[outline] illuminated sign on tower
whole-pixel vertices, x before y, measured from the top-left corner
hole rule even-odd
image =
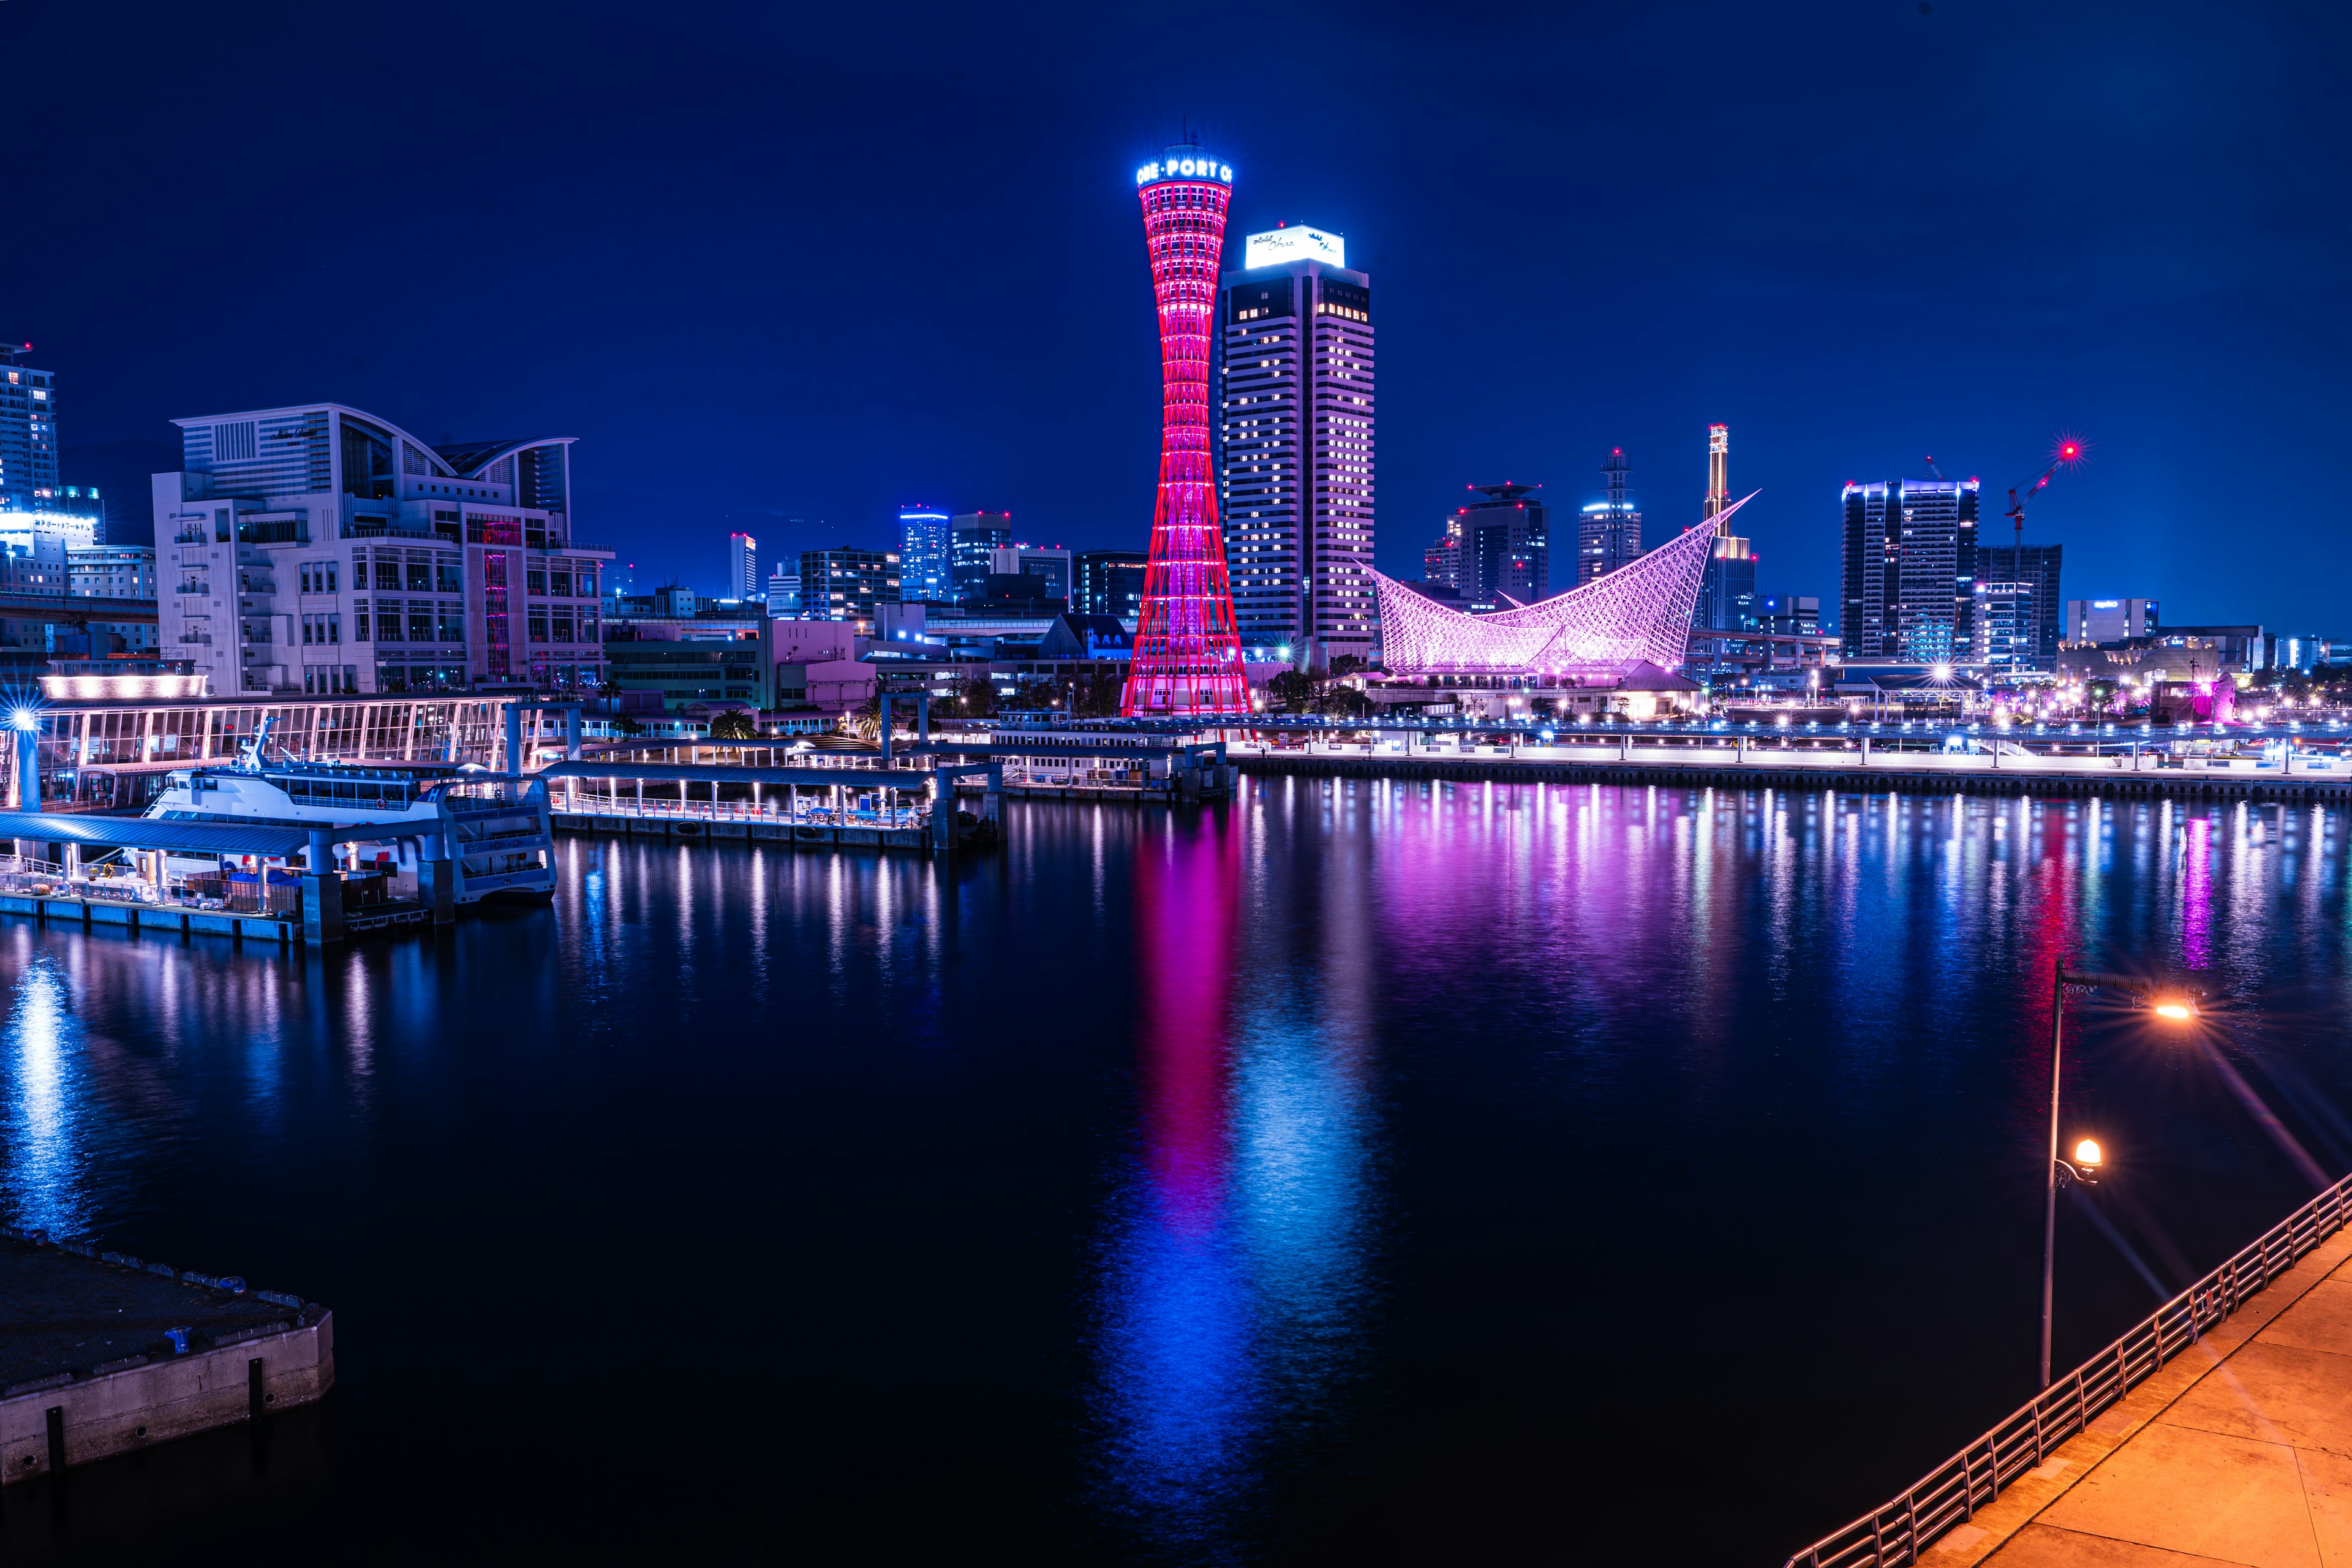
[[[1336,267],[1345,267],[1345,237],[1298,225],[1244,237],[1244,269],[1254,269],[1302,260],[1319,261]]]
[[[1157,303],[1163,369],[1163,438],[1143,598],[1121,710],[1131,717],[1245,712],[1248,700],[1219,520],[1211,446],[1211,335],[1231,193],[1232,168],[1185,145],[1136,170]]]

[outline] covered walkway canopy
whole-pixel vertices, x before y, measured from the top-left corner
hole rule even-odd
[[[529,776],[550,781],[565,778],[620,782],[722,784],[866,787],[907,791],[929,789],[939,771],[961,774],[984,771],[988,764],[984,758],[916,767],[837,766],[761,767],[680,763],[662,764],[568,762],[552,763]]]
[[[311,830],[306,827],[242,822],[166,819],[0,811],[0,839],[20,839],[76,845],[83,848],[161,850],[183,856],[299,857],[308,850]],[[399,826],[338,827],[321,825],[331,843],[371,841],[403,832]],[[404,825],[412,835],[416,825]]]

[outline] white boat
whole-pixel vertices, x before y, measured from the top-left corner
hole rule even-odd
[[[174,770],[144,816],[152,819],[247,823],[258,826],[368,830],[371,837],[351,841],[343,850],[356,868],[414,879],[419,858],[436,858],[445,852],[454,864],[453,894],[459,905],[493,896],[549,899],[553,890],[552,841],[548,794],[544,781],[472,769],[395,768],[265,757],[265,730],[242,745],[235,765]],[[184,877],[218,870],[215,862],[173,857],[168,869]],[[285,868],[275,860],[236,868],[254,874]]]

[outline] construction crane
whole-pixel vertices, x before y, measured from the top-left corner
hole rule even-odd
[[[1929,474],[1932,478],[1940,482],[1946,480],[1946,477],[1940,472],[1932,455],[1927,455],[1924,460]]]
[[[2061,439],[2054,449],[2052,460],[2039,477],[2027,487],[2021,499],[2018,489],[2012,487],[2009,492],[2008,516],[2014,524],[2016,547],[2021,551],[2024,503],[2047,485],[2059,468],[2072,465],[2081,458],[2083,447],[2079,441],[2070,437]]]

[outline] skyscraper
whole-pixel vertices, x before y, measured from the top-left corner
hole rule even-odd
[[[1010,512],[980,511],[955,515],[951,521],[950,556],[950,597],[958,601],[985,595],[985,580],[992,571],[993,552],[1013,544]]]
[[[950,514],[924,508],[902,508],[898,515],[901,532],[900,563],[904,601],[945,603],[954,598],[952,534]]]
[[[1632,562],[1642,554],[1642,514],[1633,507],[1627,494],[1629,466],[1622,448],[1612,448],[1602,469],[1608,490],[1608,500],[1584,507],[1579,533],[1576,583],[1591,582]]]
[[[1712,520],[1727,508],[1727,425],[1715,424],[1708,426],[1708,487],[1703,515],[1706,520]]]
[[[1246,237],[1242,268],[1223,274],[1221,300],[1220,492],[1238,632],[1253,657],[1272,658],[1286,647],[1297,664],[1328,666],[1336,656],[1369,658],[1372,650],[1375,446],[1374,332],[1369,277],[1344,268],[1345,238],[1299,225]]]
[[[38,493],[57,491],[59,484],[58,447],[56,418],[57,389],[54,373],[31,367],[26,359],[33,345],[0,345],[0,510],[26,510]]]
[[[1727,522],[1715,523],[1717,541],[1704,575],[1694,617],[1696,629],[1751,630],[1755,626],[1756,580],[1755,556],[1748,538],[1729,534]],[[1708,426],[1708,488],[1702,514],[1708,520],[1717,519],[1728,507],[1727,457],[1727,425],[1715,424]]]
[[[2014,667],[2045,671],[2055,669],[2058,647],[2063,629],[2063,605],[2060,595],[2060,574],[2063,546],[2055,543],[2044,545],[1986,545],[1976,549],[1973,577],[1989,584],[2009,584],[2014,601]]]
[[[1489,613],[1533,604],[1549,595],[1549,513],[1544,502],[1532,497],[1538,486],[1507,482],[1468,487],[1486,499],[1470,503],[1450,514],[1438,540],[1424,555],[1424,578],[1458,588],[1472,613]]]
[[[1937,663],[1976,658],[1975,584],[1979,579],[2008,581],[1982,563],[1977,541],[1979,482],[1971,480],[1909,479],[1843,487],[1840,627],[1845,658]],[[2051,651],[2054,659],[2057,604],[2050,604]]]
[[[740,601],[755,599],[761,595],[763,588],[757,569],[757,544],[754,537],[736,531],[729,535],[729,583],[725,596]]]
[[[1218,270],[1231,195],[1232,169],[1186,144],[1136,170],[1155,290],[1162,353],[1163,430],[1144,598],[1121,709],[1129,717],[1247,712],[1248,696],[1218,514],[1217,481],[1213,457],[1210,362]]]

